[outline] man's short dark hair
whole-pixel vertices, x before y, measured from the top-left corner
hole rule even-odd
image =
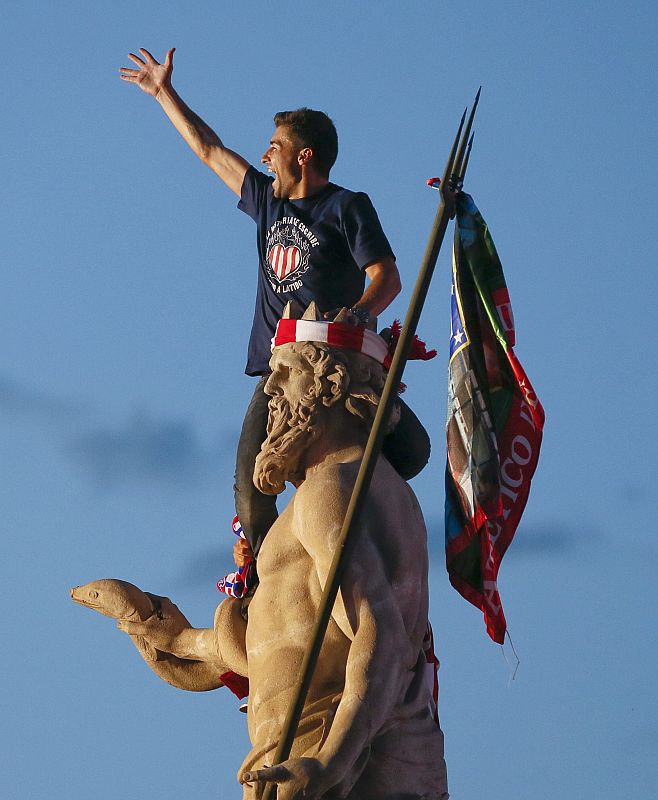
[[[336,129],[331,119],[323,112],[303,107],[293,111],[278,112],[274,117],[275,126],[285,126],[291,131],[300,147],[310,147],[313,151],[315,168],[326,177],[336,160],[338,151],[338,139]]]

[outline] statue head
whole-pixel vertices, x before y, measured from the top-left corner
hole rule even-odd
[[[267,437],[256,460],[254,479],[260,491],[270,494],[280,493],[284,489],[286,480],[297,482],[304,478],[309,448],[322,440],[328,453],[338,440],[342,444],[365,444],[375,415],[386,377],[382,364],[387,353],[387,345],[377,334],[336,321],[322,322],[312,318],[318,314],[313,302],[301,320],[281,319],[273,343],[273,353],[270,363],[272,373],[265,386],[265,392],[270,395]]]

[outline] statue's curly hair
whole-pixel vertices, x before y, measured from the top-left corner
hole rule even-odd
[[[322,399],[324,405],[331,405],[342,397],[346,411],[364,420],[369,428],[374,419],[386,378],[386,373],[381,364],[370,357],[357,351],[337,349],[322,342],[306,342],[297,344],[297,352],[305,358],[314,369],[314,395]],[[389,425],[389,433],[397,420],[396,411],[392,415],[393,421]]]

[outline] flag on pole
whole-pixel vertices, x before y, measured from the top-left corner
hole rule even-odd
[[[501,645],[504,641],[506,623],[497,586],[497,577],[501,561],[514,535],[528,498],[531,480],[537,465],[544,421],[544,411],[522,367],[514,353],[515,335],[513,316],[502,268],[487,226],[470,196],[461,192],[457,198],[457,220],[453,256],[447,428],[446,506],[445,510],[446,562],[451,583],[466,599],[482,610],[489,636]]]

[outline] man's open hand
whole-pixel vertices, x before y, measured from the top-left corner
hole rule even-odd
[[[121,67],[120,72],[120,79],[138,85],[143,91],[152,96],[156,97],[162,88],[170,86],[173,69],[173,55],[175,48],[170,49],[165,56],[164,63],[160,64],[154,58],[149,51],[143,48],[139,48],[142,58],[132,53],[128,54],[129,59],[136,65],[137,69]]]

